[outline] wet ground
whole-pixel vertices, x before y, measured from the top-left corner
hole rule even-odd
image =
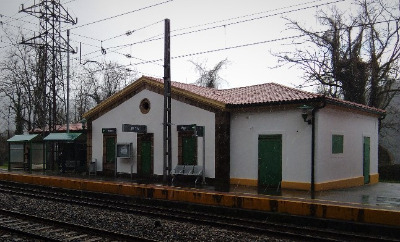
[[[389,183],[379,182],[381,183],[350,188],[315,192],[315,201],[321,201],[338,202],[343,204],[372,207],[393,210],[400,210],[400,183]],[[279,196],[283,198],[297,198],[307,200],[311,200],[311,193],[308,191],[286,190],[277,191],[275,190],[268,190],[260,191],[256,188],[250,187],[231,187],[230,192],[258,195],[264,194],[272,196]]]

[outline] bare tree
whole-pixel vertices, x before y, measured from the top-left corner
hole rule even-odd
[[[114,62],[101,62],[89,61],[80,66],[79,74],[74,82],[75,90],[75,107],[77,114],[75,115],[79,118],[91,108],[113,95],[137,79],[138,74],[136,70],[131,70]]]
[[[5,115],[4,110],[10,110],[15,119],[16,134],[22,134],[26,130],[30,130],[37,119],[36,110],[38,101],[36,94],[39,90],[40,86],[37,86],[37,71],[35,58],[36,54],[35,49],[28,48],[27,46],[19,45],[17,41],[18,38],[8,34],[8,39],[13,46],[4,53],[5,57],[0,63],[0,93],[3,104],[5,107],[1,112]]]
[[[219,74],[222,69],[229,63],[227,59],[224,59],[217,63],[213,68],[209,69],[206,67],[206,63],[197,63],[193,61],[189,61],[195,66],[195,68],[199,75],[199,77],[196,81],[195,84],[200,86],[212,88],[218,88],[222,81],[224,81],[222,77]]]
[[[397,84],[399,76],[400,39],[399,31],[400,25],[398,6],[383,0],[360,0],[356,2],[359,7],[358,15],[346,17],[344,13],[333,7],[330,12],[320,11],[317,17],[320,23],[329,29],[321,32],[311,30],[304,27],[295,21],[289,20],[289,27],[299,32],[305,37],[304,42],[296,43],[297,47],[296,51],[288,53],[277,53],[279,60],[284,63],[293,63],[301,68],[304,72],[305,83],[319,85],[318,91],[330,96],[344,99],[378,108],[385,109],[390,103],[394,95],[400,91]]]

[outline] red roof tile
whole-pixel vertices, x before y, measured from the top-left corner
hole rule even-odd
[[[72,122],[69,126],[69,130],[72,131],[82,131],[82,123],[76,123],[72,124]],[[56,129],[52,132],[65,132],[67,127],[66,128],[66,124],[62,125],[56,125]],[[43,130],[39,128],[35,128],[35,129],[29,132],[34,133],[39,133],[43,132]],[[45,130],[47,132],[49,131],[49,127],[46,127]]]
[[[201,87],[191,84],[187,84],[176,82],[171,82],[171,86],[217,101],[227,104],[237,105],[246,104],[255,104],[268,103],[281,102],[305,100],[309,100],[321,97],[323,96],[321,95],[288,87],[274,83],[268,83],[257,85],[228,89],[218,89]],[[163,80],[150,77],[146,77],[146,78],[163,83]]]
[[[228,89],[219,89],[200,87],[195,85],[176,82],[171,82],[171,86],[177,88],[199,95],[203,97],[229,105],[240,105],[263,104],[285,103],[290,102],[311,101],[322,98],[324,97],[323,95],[309,92],[274,83],[267,83],[256,85],[236,88]],[[372,107],[335,98],[325,97],[326,101],[334,104],[352,107],[375,113],[384,114],[384,110],[379,109]],[[163,79],[153,78],[154,77],[143,76],[148,79],[163,83]]]
[[[383,115],[385,111],[371,107],[338,99],[323,96],[323,95],[300,90],[273,83],[269,83],[230,89],[219,89],[200,87],[192,84],[188,84],[177,82],[171,82],[172,92],[177,92],[181,91],[183,95],[187,95],[192,98],[212,104],[219,108],[224,108],[228,106],[234,107],[237,106],[259,105],[263,104],[268,105],[319,101],[324,100],[328,103],[335,105],[350,107],[376,114]],[[89,118],[97,113],[112,107],[119,100],[129,93],[135,90],[140,84],[147,83],[150,85],[156,85],[160,87],[163,83],[163,79],[146,76],[142,76],[139,80],[135,81],[124,89],[112,96],[84,114],[84,118]]]

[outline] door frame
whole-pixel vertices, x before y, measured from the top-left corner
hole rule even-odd
[[[103,172],[110,175],[112,175],[108,173],[112,173],[113,176],[115,172],[116,174],[116,164],[117,160],[116,155],[117,135],[115,134],[104,134],[103,137],[103,163],[102,161],[103,168]],[[114,140],[114,161],[112,164],[107,162],[107,139],[110,139],[108,138],[113,138]]]
[[[364,134],[363,139],[363,170],[364,184],[369,184],[370,182],[370,163],[371,151],[371,140],[370,136],[365,136]],[[366,145],[366,140],[368,140],[368,147]],[[368,148],[368,152],[367,154],[366,149],[367,148]]]
[[[282,166],[283,156],[283,134],[279,133],[274,133],[276,134],[262,134],[258,135],[258,143],[257,141],[258,149],[258,154],[257,158],[258,158],[257,164],[258,170],[257,169],[258,179],[257,177],[258,186],[270,186],[276,188],[276,187],[280,188],[281,187],[282,177],[283,170],[282,172],[283,164]],[[261,176],[260,175],[263,170],[261,169],[260,168],[262,160],[261,153],[262,152],[260,148],[260,140],[264,140],[265,139],[269,139],[274,140],[280,142],[278,143],[280,150],[280,154],[279,167],[280,173],[277,177],[279,181],[276,182],[279,184],[273,184],[267,185],[269,184],[263,184],[261,180]],[[267,162],[269,161],[264,161]]]
[[[184,159],[183,161],[184,156],[183,145],[184,137],[193,137],[194,139],[194,160],[195,164],[193,165],[197,165],[198,163],[198,140],[196,136],[194,136],[194,132],[192,131],[181,131],[179,132],[178,133],[178,165],[184,165]]]
[[[148,176],[145,174],[143,174],[142,167],[142,142],[146,141],[150,141],[151,145],[150,165],[150,174],[147,174],[150,176],[154,174],[154,134],[152,133],[138,133],[137,136],[137,175],[141,177]]]

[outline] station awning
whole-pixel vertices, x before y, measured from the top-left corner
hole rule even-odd
[[[38,142],[42,141],[42,139],[41,135],[37,134],[29,134],[25,135],[16,135],[6,141],[11,142],[17,142],[21,143],[26,142]]]
[[[43,141],[61,141],[72,142],[76,140],[77,138],[81,136],[81,133],[51,133],[43,139],[45,140]]]

